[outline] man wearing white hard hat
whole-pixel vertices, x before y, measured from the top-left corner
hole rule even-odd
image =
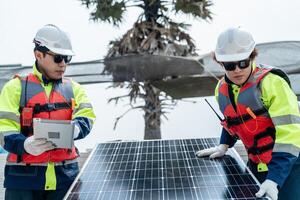
[[[75,124],[73,135],[74,140],[82,139],[90,133],[95,117],[91,104],[88,99],[83,88],[77,83],[69,79],[63,77],[66,68],[71,59],[74,54],[69,36],[62,30],[54,25],[48,24],[38,30],[33,41],[35,45],[34,49],[35,63],[33,66],[33,72],[25,76],[18,76],[6,83],[1,92],[0,99],[0,140],[1,144],[8,153],[5,171],[4,187],[6,188],[5,195],[5,200],[59,200],[63,198],[79,171],[77,160],[79,155],[75,147],[69,148],[56,148],[55,144],[45,139],[38,139],[34,137],[33,118],[38,118],[50,120],[54,120],[59,123],[62,120],[68,120]]]
[[[248,153],[248,166],[261,184],[259,190],[256,194],[257,197],[268,196],[273,200],[282,199],[286,200],[295,199],[300,199],[300,161],[299,157],[300,143],[300,116],[298,106],[297,98],[290,87],[289,79],[285,73],[279,69],[256,63],[254,58],[258,55],[255,46],[255,41],[250,33],[240,28],[229,28],[219,35],[214,55],[214,59],[219,65],[225,69],[225,76],[219,82],[216,88],[215,94],[221,111],[224,115],[224,119],[221,123],[223,127],[219,146],[201,150],[195,153],[198,157],[208,156],[213,159],[224,156],[227,150],[235,144],[238,138],[242,141]]]

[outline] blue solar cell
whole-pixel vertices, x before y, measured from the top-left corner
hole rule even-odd
[[[66,199],[70,200],[107,199],[131,200],[140,199],[147,200],[192,199],[256,199],[255,194],[259,188],[258,183],[249,172],[235,150],[229,150],[228,154],[221,159],[197,158],[194,153],[200,149],[207,148],[218,144],[218,139],[214,138],[207,138],[203,139],[165,140],[142,141],[134,142],[119,142],[99,144],[92,153],[87,163],[68,192]]]

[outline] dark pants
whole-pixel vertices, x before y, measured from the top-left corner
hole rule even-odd
[[[298,159],[294,165],[291,172],[280,190],[279,191],[279,200],[299,200],[300,198],[300,160],[298,157]]]
[[[288,177],[282,187],[279,189],[278,200],[300,200],[300,158],[298,158],[291,171]],[[249,163],[247,164],[249,168],[261,184],[265,179],[267,174],[267,172],[257,172],[257,166],[251,162],[247,162]]]
[[[44,190],[29,190],[11,189],[6,189],[5,192],[5,200],[62,200],[67,192],[68,190],[68,188],[62,190],[42,191]]]

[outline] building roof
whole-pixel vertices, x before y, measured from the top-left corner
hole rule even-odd
[[[73,63],[69,64],[69,65],[66,71],[65,76],[71,78],[77,82],[84,84],[98,83],[105,82],[112,82],[112,77],[111,75],[103,74],[104,65],[102,60],[94,60],[96,61],[81,62]],[[0,89],[2,88],[5,83],[17,74],[21,76],[29,73],[32,72],[32,66],[23,66],[20,64],[10,64],[6,65],[0,65]]]

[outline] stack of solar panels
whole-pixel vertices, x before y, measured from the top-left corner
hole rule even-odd
[[[180,199],[256,199],[255,194],[259,188],[258,183],[249,172],[235,150],[230,150],[226,156],[221,159],[210,160],[209,158],[197,158],[194,153],[200,149],[207,148],[218,144],[218,140],[214,138],[206,138],[204,139],[164,140],[143,141],[135,142],[117,142],[98,144],[91,154],[86,164],[67,194],[66,199],[70,200],[79,199],[81,200],[86,199],[131,199],[155,200]]]

